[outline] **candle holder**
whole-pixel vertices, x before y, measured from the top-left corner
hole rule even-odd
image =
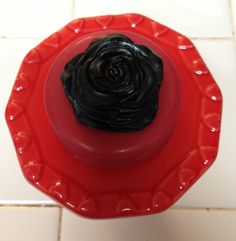
[[[28,53],[23,61],[16,79],[6,110],[6,120],[11,134],[22,171],[26,179],[35,187],[59,203],[80,215],[92,218],[110,218],[158,213],[167,209],[181,197],[201,176],[209,168],[216,158],[218,150],[222,107],[222,96],[219,88],[192,42],[186,37],[167,27],[139,14],[121,14],[77,19],[51,35]]]

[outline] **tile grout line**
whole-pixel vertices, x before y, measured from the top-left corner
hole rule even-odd
[[[0,36],[0,40],[37,40],[41,41],[45,38],[43,37],[12,37],[4,36]]]
[[[0,204],[0,208],[59,208],[60,206],[56,204]]]
[[[21,200],[7,199],[5,200],[0,200],[0,206],[3,205],[42,205],[40,206],[44,205],[53,206],[57,205],[57,203],[53,201],[49,200]]]
[[[217,207],[213,208],[205,207],[206,208],[190,207],[172,207],[174,208],[170,208],[169,210],[173,210],[186,211],[221,211],[236,212],[236,208],[215,208]]]
[[[194,40],[205,40],[214,41],[217,40],[215,41],[220,40],[230,40],[233,38],[231,37],[188,37],[189,39]]]
[[[0,204],[0,208],[59,208],[60,212],[59,223],[61,224],[58,226],[61,226],[62,216],[63,207],[59,206],[61,205],[53,204],[54,205],[46,204],[31,204],[33,205],[25,204],[11,204],[13,205],[5,204]],[[186,210],[207,211],[236,211],[236,207],[234,208],[220,208],[214,207],[216,208],[202,207],[173,207],[167,210]],[[59,230],[61,229],[59,228],[58,228]]]
[[[61,237],[62,223],[62,216],[63,208],[61,207],[59,207],[59,218],[58,222],[57,237],[57,241],[61,241]]]

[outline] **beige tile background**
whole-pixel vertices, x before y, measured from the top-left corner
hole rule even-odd
[[[58,241],[59,216],[60,212],[59,208],[55,207],[6,207],[2,206],[4,207],[0,207],[0,240],[9,241],[32,241],[30,240],[39,241]]]
[[[231,241],[236,240],[236,233],[235,229],[236,221],[236,211],[213,210],[209,211],[205,210],[183,209],[172,209],[161,214],[135,218],[130,218],[110,220],[92,220],[80,218],[65,210],[63,212],[61,236],[61,241],[72,241],[81,240],[92,241],[96,240],[111,241],[129,241],[133,240],[164,241],[220,241],[224,240]]]

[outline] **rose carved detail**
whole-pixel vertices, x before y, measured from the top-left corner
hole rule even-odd
[[[110,34],[94,39],[84,52],[78,54],[65,65],[64,71],[61,76],[62,83],[67,96],[72,105],[73,109],[78,121],[90,127],[111,131],[122,132],[132,132],[141,130],[153,121],[158,109],[158,96],[163,77],[163,67],[161,58],[154,53],[151,49],[143,45],[135,44],[132,40],[125,36],[120,34]]]

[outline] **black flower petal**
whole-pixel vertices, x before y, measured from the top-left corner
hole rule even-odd
[[[110,34],[92,41],[84,53],[80,53],[67,63],[61,76],[61,78],[66,94],[72,105],[78,121],[91,127],[113,131],[125,132],[130,131],[137,131],[142,129],[146,126],[151,123],[155,116],[158,108],[158,95],[162,79],[163,72],[162,61],[153,51],[145,46],[134,44],[132,40],[123,35],[117,34]]]

